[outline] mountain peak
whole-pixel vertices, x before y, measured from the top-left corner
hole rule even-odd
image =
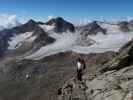
[[[31,19],[25,24],[31,24],[29,25],[37,24],[37,22],[32,19]]]
[[[61,17],[56,17],[55,20],[60,20],[62,21],[65,20]]]
[[[73,24],[65,20],[61,17],[58,17],[54,18],[45,23],[47,25],[54,25],[55,27],[55,32],[59,32],[60,33],[70,31],[71,32],[75,32],[75,28]]]
[[[62,17],[58,17],[50,19],[47,23],[46,21],[46,24],[55,24],[61,22],[61,23],[66,22]]]
[[[61,17],[53,17],[55,18],[51,18],[50,20],[65,20]]]

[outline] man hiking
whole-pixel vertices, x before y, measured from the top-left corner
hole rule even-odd
[[[77,79],[80,81],[82,81],[83,72],[86,68],[85,61],[83,59],[79,58],[78,58],[76,62],[77,70]]]

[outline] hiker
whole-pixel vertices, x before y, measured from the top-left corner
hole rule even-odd
[[[82,81],[83,72],[86,68],[85,61],[83,59],[79,58],[78,58],[76,63],[77,65],[77,79],[80,81]]]
[[[27,73],[25,77],[27,81],[29,78],[30,80],[30,75],[28,74]]]

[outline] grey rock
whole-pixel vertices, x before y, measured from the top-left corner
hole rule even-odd
[[[78,30],[82,33],[80,34],[85,34],[85,36],[91,35],[95,35],[99,33],[99,32],[105,34],[106,34],[106,29],[103,29],[99,24],[98,26],[97,21],[95,21],[93,22],[88,24],[84,26],[78,27]]]
[[[54,25],[55,27],[54,31],[60,33],[70,31],[71,32],[75,32],[75,28],[73,24],[64,20],[63,18],[59,17],[52,19],[45,23],[47,25]]]

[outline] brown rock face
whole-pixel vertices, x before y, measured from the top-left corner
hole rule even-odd
[[[104,63],[111,59],[111,58],[116,54],[112,53],[94,54],[86,55],[74,53],[75,52],[64,52],[66,53],[61,53],[47,57],[43,59],[38,61],[26,60],[21,60],[10,58],[12,59],[4,60],[4,61],[0,66],[1,67],[0,72],[0,86],[1,84],[0,91],[0,97],[4,99],[1,100],[44,100],[44,98],[47,100],[56,100],[58,97],[57,93],[58,94],[57,90],[62,87],[65,82],[71,78],[76,75],[76,70],[75,59],[77,59],[77,57],[81,57],[86,61],[87,67],[87,71],[91,72],[91,71],[95,72],[94,69],[96,69],[95,64],[98,65],[100,65],[100,63]],[[102,55],[107,55],[101,59]],[[28,79],[27,77],[28,75]]]

